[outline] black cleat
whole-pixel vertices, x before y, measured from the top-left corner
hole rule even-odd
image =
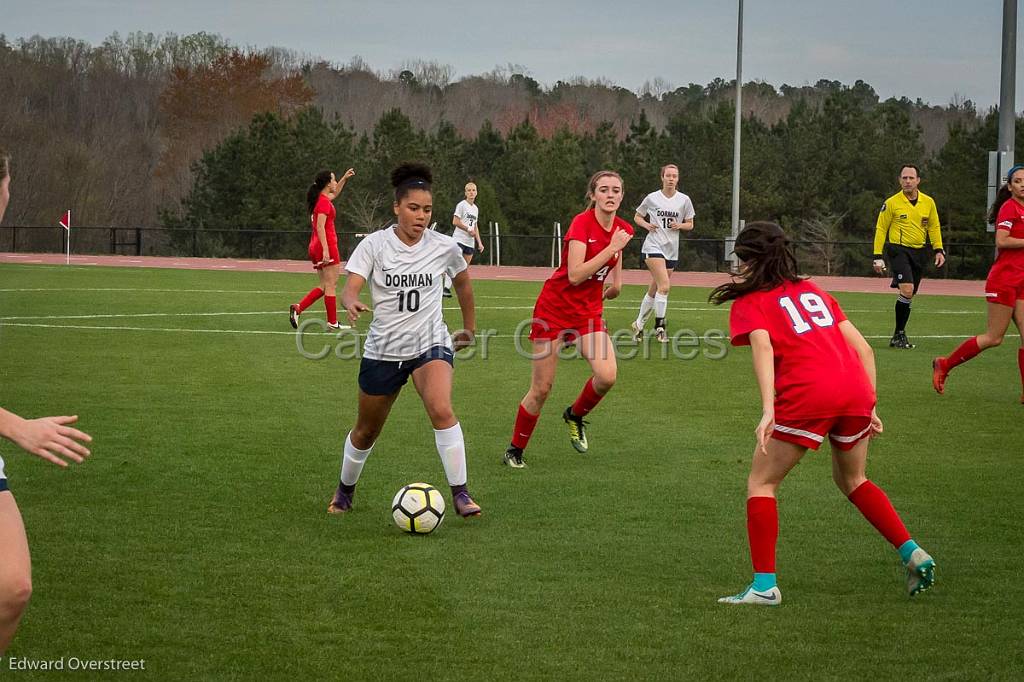
[[[525,468],[526,465],[523,459],[523,450],[514,446],[510,445],[503,457],[503,464],[507,465],[512,468]]]
[[[890,341],[890,347],[900,349],[912,349],[916,346],[909,341],[905,332],[896,332]]]

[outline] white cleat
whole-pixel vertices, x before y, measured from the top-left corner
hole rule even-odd
[[[781,592],[777,586],[763,592],[755,591],[752,585],[740,593],[732,596],[722,597],[718,599],[718,603],[731,604],[748,604],[770,606],[776,606],[781,604]]]
[[[633,335],[634,339],[637,343],[642,342],[644,335],[644,329],[642,325],[638,324],[638,322],[634,320],[631,324],[631,331]]]

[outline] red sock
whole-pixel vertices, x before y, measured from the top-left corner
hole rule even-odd
[[[1018,363],[1022,385],[1022,400],[1024,400],[1024,346],[1018,350]]]
[[[514,430],[511,441],[512,446],[522,449],[526,448],[534,430],[540,414],[530,414],[520,403],[515,421]]]
[[[299,312],[301,313],[318,300],[325,294],[321,288],[318,287],[311,290],[298,304]]]
[[[747,528],[753,569],[755,573],[776,573],[776,546],[779,530],[777,504],[776,498],[759,496],[747,498]]]
[[[951,369],[971,359],[980,353],[981,350],[977,341],[977,337],[972,337],[956,348],[946,359],[947,370]]]
[[[869,480],[858,486],[847,498],[859,509],[862,514],[894,547],[898,548],[912,538],[884,492]]]
[[[336,296],[325,296],[324,298],[328,324],[337,324],[337,313]]]
[[[593,386],[593,378],[590,378],[584,387],[571,408],[572,413],[578,417],[586,416],[589,412],[593,410],[603,397],[597,393]]]

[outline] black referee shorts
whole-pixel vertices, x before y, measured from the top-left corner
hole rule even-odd
[[[929,249],[925,247],[915,248],[890,243],[885,246],[885,256],[892,275],[891,288],[898,288],[900,284],[913,283],[913,293],[917,293],[930,256]]]

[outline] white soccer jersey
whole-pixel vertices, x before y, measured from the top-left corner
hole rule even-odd
[[[651,223],[659,227],[655,230],[648,232],[642,246],[642,253],[647,254],[653,253],[660,254],[668,260],[679,260],[679,239],[680,231],[669,229],[668,225],[673,222],[684,222],[693,218],[695,213],[691,200],[687,195],[677,191],[671,198],[659,190],[648,194],[636,210],[636,214],[643,216]]]
[[[468,231],[455,226],[452,235],[458,243],[471,247],[475,247],[476,243],[475,238],[477,227],[479,212],[479,207],[475,204],[469,204],[467,200],[462,200],[457,206],[454,213],[469,230]]]
[[[452,349],[451,337],[442,316],[442,274],[453,278],[468,267],[452,237],[426,229],[419,242],[412,246],[405,245],[396,234],[397,227],[393,226],[370,234],[356,247],[346,265],[346,271],[363,277],[369,282],[373,315],[364,347],[364,357],[383,361],[404,361],[414,359],[436,344]]]
[[[2,457],[0,457],[0,480],[6,479],[5,475],[4,470],[4,463]]]

